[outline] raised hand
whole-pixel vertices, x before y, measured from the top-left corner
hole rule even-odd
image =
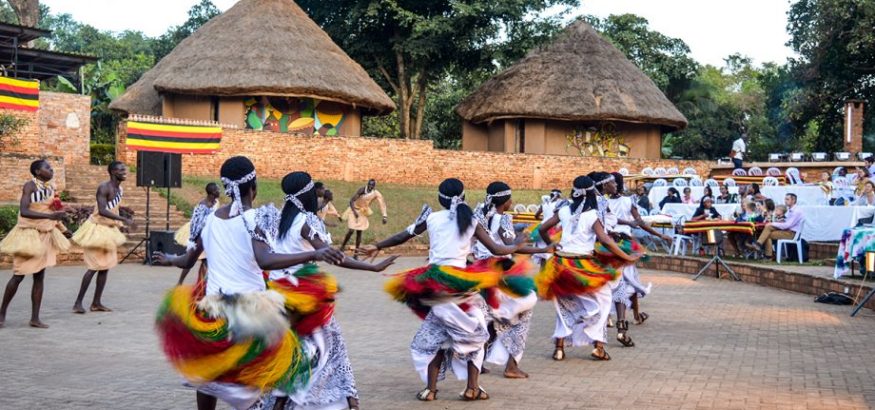
[[[364,245],[355,251],[356,255],[365,257],[370,258],[376,257],[379,251],[376,245]]]
[[[397,255],[393,255],[384,259],[379,263],[374,266],[374,271],[377,272],[381,272],[385,270],[387,268],[392,265],[399,256]]]
[[[166,254],[162,252],[158,251],[152,253],[152,260],[153,264],[156,264],[162,266],[170,266],[171,262]]]
[[[315,255],[314,259],[318,261],[324,261],[335,265],[339,264],[344,260],[345,256],[342,252],[334,248],[330,247],[326,247],[315,251]]]

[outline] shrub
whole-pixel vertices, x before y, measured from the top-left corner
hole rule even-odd
[[[18,206],[0,206],[0,238],[4,237],[15,225],[17,221],[18,210]]]
[[[115,144],[108,144],[92,143],[90,146],[90,156],[91,164],[98,165],[107,165],[115,159]]]

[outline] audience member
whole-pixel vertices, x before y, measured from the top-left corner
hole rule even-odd
[[[690,187],[685,187],[683,191],[682,203],[685,204],[695,204],[696,202],[694,198],[692,196]]]
[[[735,203],[735,199],[729,193],[728,187],[722,184],[719,188],[720,195],[715,198],[715,204],[726,204]]]
[[[691,221],[714,220],[722,218],[717,211],[713,206],[713,198],[710,196],[703,196],[698,207],[692,216]]]
[[[650,212],[652,208],[652,205],[649,199],[648,193],[648,189],[643,185],[639,185],[636,190],[636,192],[633,196],[633,203],[637,204],[640,207]]]
[[[870,180],[868,180],[864,183],[862,191],[856,199],[855,204],[861,206],[871,206],[875,205],[875,184]]]
[[[682,203],[679,192],[673,187],[669,187],[667,191],[666,197],[660,201],[659,205],[660,209],[664,209],[665,204],[676,203]]]
[[[804,216],[801,210],[796,207],[797,197],[794,193],[788,193],[785,197],[785,204],[787,208],[786,219],[784,222],[775,222],[767,223],[757,241],[749,247],[759,251],[763,251],[767,257],[771,258],[773,254],[773,248],[772,241],[780,239],[792,239],[804,223]]]

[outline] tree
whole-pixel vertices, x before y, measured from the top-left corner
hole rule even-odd
[[[536,15],[553,6],[575,7],[579,0],[442,0],[428,1],[406,0],[342,0],[330,2],[319,0],[301,0],[299,4],[352,58],[364,66],[396,100],[400,135],[406,138],[417,138],[421,135],[430,91],[450,74],[495,69],[495,61],[509,38],[528,34],[526,25],[542,26],[547,19]]]
[[[875,2],[868,0],[800,0],[792,4],[788,14],[788,31],[792,37],[788,43],[801,57],[790,61],[793,78],[799,83],[800,88],[789,95],[786,102],[790,118],[795,126],[810,135],[809,127],[818,127],[819,133],[809,142],[812,149],[827,151],[839,150],[841,146],[842,119],[844,102],[849,99],[861,99],[871,103],[875,102],[875,30]],[[864,111],[866,124],[875,124],[875,114],[871,108]],[[869,138],[875,134],[869,126]]]
[[[168,54],[183,40],[189,36],[209,20],[222,13],[210,0],[202,0],[190,8],[188,12],[188,19],[180,26],[172,27],[164,34],[160,36],[154,44],[154,50],[155,62],[159,61]]]
[[[8,0],[8,1],[18,18],[19,24],[24,26],[35,27],[38,25],[40,16],[40,6],[38,0]]]

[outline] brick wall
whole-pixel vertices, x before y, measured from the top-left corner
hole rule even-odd
[[[32,178],[29,169],[31,162],[40,158],[44,158],[50,161],[55,173],[54,182],[57,190],[61,191],[66,188],[65,159],[62,157],[20,154],[14,153],[0,152],[0,170],[2,170],[2,178],[0,178],[0,202],[12,202],[17,204],[20,198],[21,191],[23,184]]]
[[[695,167],[701,175],[708,175],[711,162],[637,159],[587,158],[564,156],[444,150],[434,149],[432,141],[353,137],[317,137],[225,128],[222,140],[222,151],[214,155],[183,155],[183,172],[188,175],[217,175],[223,161],[232,155],[244,155],[253,160],[261,176],[277,178],[295,170],[307,171],[319,179],[357,181],[372,178],[385,182],[413,185],[434,185],[448,177],[459,177],[471,188],[481,188],[496,180],[502,180],[515,188],[545,189],[555,187],[566,188],[576,176],[596,170],[614,171],[624,166],[634,173],[647,166]],[[117,150],[117,157],[130,164],[136,164],[136,153],[125,149],[125,126],[123,122],[120,126]]]
[[[51,156],[64,157],[66,165],[88,165],[90,157],[90,97],[76,94],[59,93],[40,91],[40,109],[35,112],[29,112],[10,110],[0,110],[1,114],[11,114],[28,120],[27,125],[11,138],[2,138],[5,142],[0,144],[0,152],[21,154],[46,157]]]

